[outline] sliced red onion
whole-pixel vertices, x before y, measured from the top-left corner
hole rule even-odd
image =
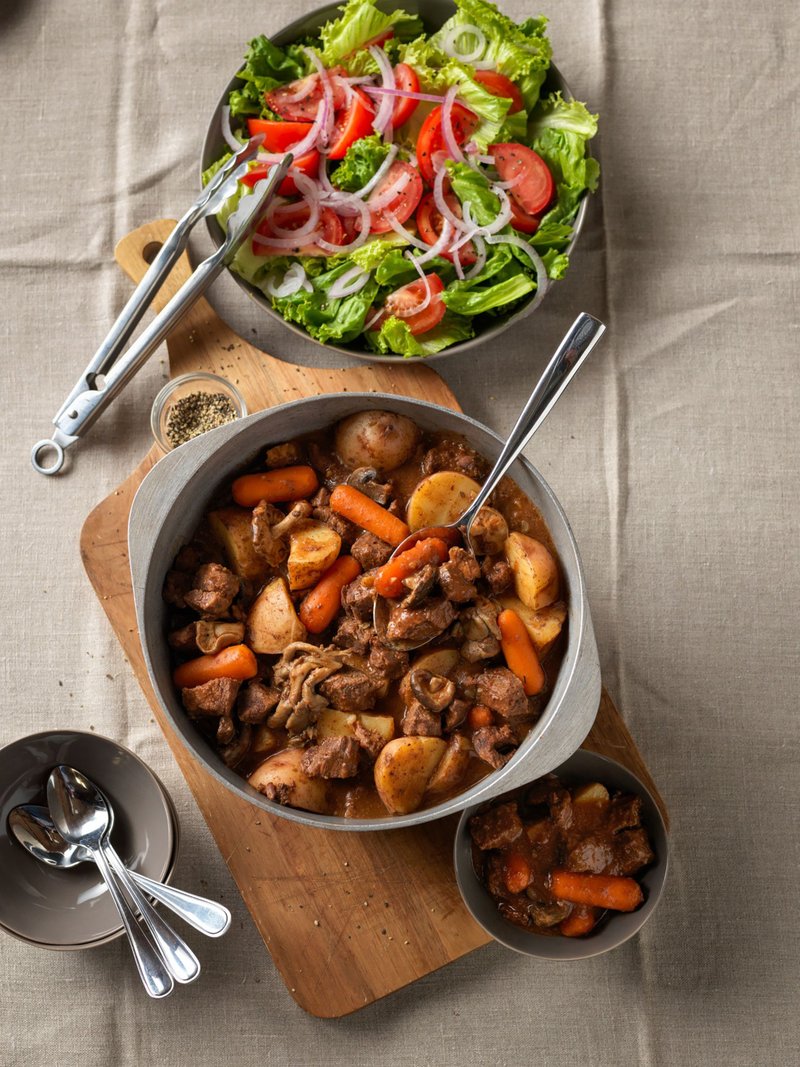
[[[407,168],[403,167],[402,172],[385,190],[381,191],[369,205],[370,209],[374,211],[378,211],[393,201],[396,196],[403,191],[414,176]]]
[[[334,117],[334,108],[333,91],[329,74],[316,52],[311,48],[304,46],[303,50],[310,60],[319,75],[323,91],[323,101],[326,106],[325,116],[321,127],[319,140],[322,145],[326,145],[333,127]]]
[[[375,311],[375,312],[370,318],[366,320],[363,329],[366,331],[370,329],[385,313],[385,309],[382,307]]]
[[[474,62],[483,56],[486,46],[486,38],[483,32],[473,24],[466,23],[453,26],[445,33],[442,42],[443,49],[447,54],[463,63],[478,65]],[[471,36],[476,38],[476,45],[470,50],[463,50],[459,48],[458,43],[463,36]]]
[[[352,267],[332,283],[328,290],[328,296],[334,299],[344,298],[360,291],[369,281],[370,273],[357,266]]]
[[[491,181],[490,183],[492,190],[510,190],[520,183],[523,177],[523,173],[522,172],[513,178],[507,181]]]
[[[410,251],[406,251],[405,257],[411,261],[424,284],[426,293],[424,299],[419,303],[410,308],[393,311],[390,314],[394,317],[402,319],[409,318],[425,310],[430,304],[432,297],[432,292],[430,283],[418,261]]]
[[[307,98],[314,90],[316,86],[316,82],[312,75],[310,75],[300,80],[305,83],[301,89],[292,94],[287,95],[282,98],[287,102],[297,102]]]
[[[328,114],[328,102],[324,97],[319,104],[316,117],[311,128],[304,138],[291,147],[290,151],[295,159],[301,158],[318,145]],[[285,158],[285,153],[269,153],[259,152],[257,161],[275,165]],[[291,177],[295,177],[297,171],[292,168]]]
[[[391,125],[394,108],[394,101],[390,95],[384,95],[380,100],[379,107],[372,124],[374,130],[384,135],[387,141],[392,139]],[[379,68],[382,80],[382,88],[393,91],[396,87],[394,72],[391,64],[383,49],[375,45],[371,45],[369,51]]]
[[[448,89],[442,107],[442,130],[446,147],[452,159],[458,162],[464,162],[464,156],[455,138],[452,123],[452,110],[454,101],[458,91],[458,86],[454,85]]]
[[[293,176],[298,189],[309,209],[309,217],[303,225],[293,229],[280,225],[279,219],[286,208],[282,205],[268,209],[265,216],[276,237],[288,237],[293,236],[298,239],[304,238],[318,228],[320,216],[320,205],[319,188],[313,180],[298,170]]]
[[[546,269],[541,258],[530,243],[515,235],[505,235],[493,236],[486,236],[486,241],[491,244],[510,244],[520,248],[529,256],[535,268],[537,276],[537,291],[533,302],[531,306],[531,310],[535,309],[541,302],[548,288],[548,279]]]
[[[446,169],[442,168],[437,173],[434,180],[434,199],[437,209],[442,216],[451,223],[454,228],[459,234],[463,232],[465,228],[464,221],[455,214],[446,203],[444,192],[444,181],[447,177]]]
[[[474,237],[474,245],[477,257],[476,261],[465,275],[466,280],[470,280],[478,275],[484,268],[487,258],[487,251],[485,241],[477,233]]]
[[[352,86],[353,85],[366,85],[372,81],[372,76],[366,75],[364,76],[359,76],[342,78],[341,80]]]
[[[427,249],[422,256],[416,258],[416,263],[421,264],[428,262],[444,251],[449,250],[453,238],[454,230],[449,220],[445,219],[443,221],[442,231],[437,240],[432,246],[428,246]]]
[[[444,98],[442,95],[431,94],[415,92],[398,88],[387,88],[382,86],[364,85],[365,91],[371,95],[386,95],[397,98],[407,98],[422,101],[427,101],[442,105]]]
[[[462,281],[465,279],[465,274],[461,263],[460,252],[457,248],[452,248],[452,259],[458,279]]]
[[[240,152],[243,142],[235,137],[232,131],[230,123],[230,107],[226,105],[221,108],[221,127],[223,138],[234,153]]]
[[[316,244],[320,235],[320,230],[301,238],[293,237],[280,238],[266,237],[257,234],[254,238],[254,249],[258,255],[256,246],[260,246],[266,248],[270,251],[274,249],[294,249],[306,244]]]
[[[332,254],[347,253],[353,251],[365,243],[369,235],[370,227],[370,214],[364,202],[348,194],[344,194],[348,199],[340,199],[324,204],[333,207],[340,215],[351,216],[360,215],[361,220],[355,238],[347,244],[336,244],[328,242],[324,238],[320,238],[317,243],[324,250]]]
[[[385,212],[384,216],[392,228],[394,232],[401,236],[410,244],[427,252],[431,246],[428,245],[405,228],[396,218],[391,212]]]
[[[305,271],[301,264],[295,263],[288,268],[281,281],[277,283],[276,274],[273,270],[268,276],[265,285],[266,292],[272,297],[281,298],[293,295],[302,288],[312,288],[306,276]]]
[[[387,156],[373,176],[362,188],[354,192],[352,195],[358,197],[364,197],[376,187],[389,170],[397,155],[399,148],[397,144],[392,144],[389,149]]]

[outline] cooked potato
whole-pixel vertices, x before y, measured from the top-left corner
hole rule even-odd
[[[240,578],[256,582],[261,581],[267,576],[269,569],[267,562],[256,551],[253,543],[251,523],[252,515],[249,509],[232,506],[209,512],[208,519],[211,529],[222,544],[231,567]]]
[[[292,591],[307,589],[315,585],[323,573],[331,566],[338,556],[341,548],[341,538],[334,530],[323,522],[309,519],[298,523],[289,535],[290,549],[287,566],[289,586]]]
[[[327,785],[324,779],[310,778],[300,768],[304,750],[298,748],[286,749],[271,756],[251,773],[248,779],[249,784],[262,793],[266,793],[266,787],[271,785],[281,790],[281,802],[299,808],[319,813],[328,813],[330,809],[327,792]]]
[[[470,761],[471,743],[464,735],[456,733],[451,737],[446,750],[429,781],[426,794],[432,796],[443,796],[456,790],[460,785],[466,773]]]
[[[420,805],[428,783],[447,747],[444,741],[437,737],[407,736],[389,741],[381,752],[375,764],[374,773],[375,784],[379,795],[387,809],[394,814],[405,814],[415,811]]]
[[[520,600],[531,609],[538,610],[552,604],[558,599],[559,587],[558,568],[552,555],[542,543],[527,535],[513,531],[505,542],[505,554],[514,573],[515,591]]]
[[[307,632],[297,615],[285,581],[281,576],[268,583],[250,607],[246,624],[247,642],[254,652],[264,654],[279,654],[292,642],[306,639]]]
[[[335,433],[335,449],[342,461],[350,468],[372,467],[382,473],[392,471],[410,459],[420,438],[420,430],[411,420],[401,415],[384,411],[363,411],[350,416],[338,423]]]
[[[356,723],[360,722],[363,727],[380,735],[386,742],[394,738],[395,728],[394,718],[390,715],[386,715],[363,713],[348,713],[332,710],[322,710],[317,721],[317,739],[321,740],[326,737],[335,736],[354,736]]]
[[[264,758],[277,750],[280,744],[280,740],[277,733],[264,724],[260,724],[253,729],[250,751],[251,754]]]
[[[520,616],[533,642],[540,660],[545,657],[560,634],[567,617],[567,608],[563,602],[557,602],[538,611],[533,611],[514,595],[504,595],[496,598],[503,608],[510,608]]]
[[[573,804],[608,804],[610,800],[609,793],[605,786],[597,782],[593,782],[580,787],[573,792]]]
[[[415,488],[408,502],[406,520],[412,531],[432,526],[449,524],[458,519],[480,490],[479,483],[464,475],[446,471],[440,471],[425,477]]]

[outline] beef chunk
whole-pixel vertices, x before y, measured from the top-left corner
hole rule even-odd
[[[573,908],[573,904],[563,901],[546,902],[536,901],[527,905],[527,911],[530,919],[535,926],[545,928],[553,927],[568,917]]]
[[[437,567],[431,563],[424,566],[417,572],[402,580],[403,586],[409,590],[402,603],[405,608],[413,608],[422,604],[433,591],[437,578]]]
[[[498,667],[483,672],[477,679],[477,702],[496,712],[501,721],[511,723],[529,717],[528,701],[521,681],[508,668]]]
[[[197,622],[196,621],[178,630],[171,632],[168,637],[168,642],[171,648],[181,652],[197,652],[196,635]]]
[[[505,863],[501,852],[490,852],[485,860],[484,873],[487,887],[491,895],[501,899],[507,895],[505,880]]]
[[[503,559],[486,556],[482,562],[481,567],[481,572],[493,595],[499,595],[507,591],[513,583],[513,572],[509,564]]]
[[[491,808],[487,811],[473,816],[469,821],[469,828],[473,841],[482,850],[502,848],[514,842],[524,832],[516,802],[511,801]]]
[[[615,831],[639,826],[641,822],[642,808],[642,802],[639,796],[631,794],[617,795],[612,798],[608,816],[608,825],[611,830]]]
[[[463,441],[443,441],[425,453],[422,462],[422,472],[427,475],[439,471],[451,471],[463,474],[480,482],[484,480],[489,468],[488,462]]]
[[[365,571],[381,566],[387,562],[393,551],[393,546],[366,531],[359,535],[352,545],[351,554]]]
[[[364,576],[360,576],[343,589],[341,599],[343,608],[356,618],[366,622],[372,622],[373,610],[376,594],[371,584],[366,584]]]
[[[238,717],[242,723],[262,723],[275,708],[280,698],[280,690],[257,681],[251,681],[242,691],[239,695],[238,704]]]
[[[209,555],[207,549],[195,541],[182,547],[179,551],[175,559],[173,566],[175,570],[183,572],[189,575],[193,575],[204,562],[208,561]]]
[[[367,655],[373,633],[371,626],[349,615],[341,620],[332,641],[336,647],[349,649],[360,655]]]
[[[190,715],[230,716],[241,684],[239,680],[228,678],[217,678],[197,686],[181,689],[181,696],[184,706]]]
[[[187,573],[171,569],[166,576],[162,594],[165,602],[176,608],[181,609],[186,607],[185,596],[192,587],[192,579]]]
[[[441,714],[433,712],[427,709],[417,700],[412,700],[405,708],[402,721],[402,731],[405,736],[428,736],[441,737],[442,731]]]
[[[252,738],[252,727],[246,724],[241,726],[238,735],[233,738],[234,739],[220,749],[220,756],[228,767],[235,768],[241,761],[250,749]]]
[[[377,681],[360,670],[341,670],[325,679],[320,685],[320,691],[335,709],[347,712],[367,711],[373,707],[381,687]]]
[[[193,588],[184,595],[185,604],[208,618],[220,617],[227,612],[240,587],[239,578],[223,565],[216,563],[209,563],[201,566],[196,573],[193,582]]]
[[[421,607],[407,608],[401,604],[392,608],[387,626],[387,636],[390,641],[403,641],[424,642],[443,633],[456,617],[456,611],[449,601],[442,599],[431,599]]]
[[[626,829],[614,835],[613,840],[613,857],[610,863],[603,873],[629,876],[635,874],[643,867],[652,863],[655,858],[646,830],[641,827],[633,829]]]
[[[360,721],[356,721],[354,728],[354,736],[361,748],[372,761],[376,760],[386,743],[385,738],[378,733],[363,726]]]
[[[283,538],[274,536],[271,529],[281,523],[286,517],[283,512],[272,504],[262,499],[252,511],[251,520],[252,540],[255,551],[272,567],[276,567],[286,560],[289,550],[288,544]]]
[[[331,491],[337,485],[343,483],[351,472],[331,453],[315,442],[309,442],[307,449],[312,466],[321,473],[326,487]]]
[[[513,755],[517,744],[515,736],[507,725],[499,727],[482,727],[474,731],[472,738],[473,746],[478,757],[495,768],[503,767]]]
[[[350,547],[360,536],[360,529],[353,523],[336,513],[326,505],[314,506],[312,514],[314,518],[325,523],[339,535],[344,543]],[[323,489],[319,493],[330,495],[327,490]]]
[[[473,705],[471,702],[458,698],[456,698],[446,710],[444,716],[444,725],[445,731],[450,732],[462,724],[465,720],[468,713]]]
[[[481,573],[479,564],[473,555],[462,547],[452,547],[449,552],[449,560],[439,566],[438,573],[440,586],[447,599],[459,603],[465,603],[473,600],[478,593],[474,583]]]
[[[287,442],[272,447],[268,449],[265,455],[265,466],[270,469],[282,468],[288,466],[297,465],[303,461],[303,454],[301,446],[296,442]]]
[[[594,837],[590,836],[583,839],[569,851],[565,864],[568,870],[589,873],[604,873],[614,857],[608,840],[603,836]]]
[[[284,783],[277,784],[270,782],[263,786],[259,786],[259,791],[270,801],[286,806],[291,806],[291,799],[293,787]]]
[[[409,657],[407,652],[390,648],[383,644],[373,635],[367,664],[370,671],[385,681],[398,679],[407,671],[409,663]]]
[[[353,737],[335,736],[326,738],[318,745],[308,748],[302,756],[301,768],[306,775],[313,778],[317,777],[342,779],[352,777],[358,770],[359,742]]]
[[[232,718],[224,714],[219,720],[215,738],[217,745],[223,747],[231,743],[234,739],[236,735],[235,725]]]

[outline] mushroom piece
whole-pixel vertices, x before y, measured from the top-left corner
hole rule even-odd
[[[500,650],[500,632],[497,623],[498,607],[486,597],[478,597],[473,604],[461,613],[459,624],[462,635],[466,639],[460,650],[462,657],[469,662],[476,662],[496,656]]]
[[[235,737],[231,742],[220,749],[220,755],[226,765],[232,769],[238,765],[250,749],[252,737],[252,727],[249,725],[243,725],[240,729],[238,737]]]
[[[402,584],[410,591],[403,600],[403,606],[408,608],[417,607],[430,595],[436,583],[437,577],[437,567],[430,562],[414,574],[402,580]]]
[[[243,622],[224,621],[220,622],[197,621],[195,632],[195,641],[199,650],[206,654],[214,654],[229,646],[240,643],[244,640],[245,627]]]
[[[350,473],[345,480],[345,484],[354,487],[380,505],[385,506],[392,497],[393,489],[391,482],[381,484],[378,480],[378,471],[372,467],[365,466],[357,468]]]
[[[307,501],[301,501],[295,504],[289,513],[285,515],[274,505],[262,501],[253,509],[252,520],[252,532],[253,544],[257,552],[273,567],[279,566],[288,556],[288,546],[283,539],[302,521],[311,516],[313,509]]]
[[[475,550],[478,555],[494,555],[502,551],[508,535],[508,525],[503,515],[494,508],[486,506],[481,509],[476,517],[470,530],[470,540]]]
[[[452,680],[423,669],[415,669],[410,672],[409,681],[410,689],[418,701],[427,709],[435,713],[442,713],[451,703],[455,697],[456,687]]]

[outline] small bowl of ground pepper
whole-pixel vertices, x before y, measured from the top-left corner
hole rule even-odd
[[[248,414],[244,399],[235,387],[225,379],[209,372],[197,372],[183,375],[171,380],[163,387],[154,400],[151,412],[151,428],[156,441],[164,451],[169,451],[207,431],[234,421]]]

